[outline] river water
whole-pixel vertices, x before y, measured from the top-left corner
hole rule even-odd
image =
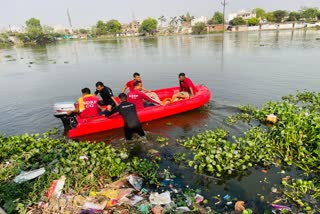
[[[178,85],[177,74],[184,71],[196,84],[204,84],[209,87],[212,93],[211,101],[206,107],[183,114],[144,124],[144,128],[150,133],[169,137],[172,141],[169,146],[162,148],[152,142],[141,150],[145,151],[149,148],[159,149],[162,154],[169,156],[184,149],[173,142],[175,138],[195,134],[203,130],[226,126],[224,119],[229,115],[237,112],[236,106],[250,103],[259,106],[264,102],[271,100],[279,100],[283,96],[301,90],[320,91],[320,81],[319,62],[320,56],[320,31],[275,31],[231,33],[196,36],[182,36],[151,38],[130,38],[99,41],[70,41],[56,45],[50,45],[39,47],[16,47],[0,50],[0,113],[1,117],[0,133],[15,134],[44,132],[55,127],[61,128],[61,122],[52,116],[52,106],[55,102],[66,101],[75,101],[80,95],[80,88],[88,87],[94,90],[94,84],[100,80],[113,89],[114,93],[118,94],[125,83],[130,80],[134,72],[140,72],[146,89],[154,89]],[[262,207],[275,197],[270,194],[270,185],[261,181],[266,178],[274,184],[280,181],[279,169],[271,169],[267,175],[260,172],[260,169],[251,170],[248,175],[221,181],[196,175],[190,169],[175,165],[168,161],[163,161],[162,167],[170,166],[178,175],[184,185],[198,186],[206,197],[229,194],[234,197],[251,202],[255,206]],[[108,140],[122,138],[122,130],[115,130],[87,137],[92,140]],[[238,133],[247,127],[241,124],[231,128],[231,132]],[[261,202],[261,194],[268,198]],[[173,126],[166,126],[169,121]]]

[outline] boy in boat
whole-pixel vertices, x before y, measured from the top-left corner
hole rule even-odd
[[[140,82],[142,85],[142,81],[139,72],[138,74],[137,72],[133,74],[133,79],[127,82],[125,86],[122,88],[121,93],[125,93],[126,89],[129,88],[129,91],[134,90],[134,83],[136,82]],[[151,91],[147,89],[142,86],[142,90],[146,92],[151,92]]]
[[[173,95],[172,100],[173,102],[178,100],[179,99],[185,99],[193,97],[197,92],[197,90],[193,83],[190,79],[186,77],[185,73],[180,73],[178,77],[179,79],[180,88],[180,92],[177,92],[179,93]]]
[[[130,102],[136,105],[137,110],[140,110],[144,108],[145,107],[154,106],[154,104],[161,105],[161,103],[157,101],[152,99],[148,96],[145,93],[141,92],[142,88],[142,86],[140,82],[134,82],[134,89],[130,91],[127,95],[128,99],[128,102]],[[144,100],[150,102],[144,103]]]
[[[107,110],[111,111],[117,104],[117,102],[113,94],[112,90],[108,87],[107,87],[100,81],[96,83],[96,88],[95,95],[101,94],[100,95],[103,101],[99,101],[99,105],[101,106],[105,105],[107,106]]]
[[[68,111],[67,114],[70,115],[73,113],[79,113],[80,117],[83,118],[87,118],[94,117],[99,115],[99,109],[104,110],[99,104],[98,105],[99,100],[97,96],[91,94],[91,92],[89,88],[84,88],[81,91],[83,96],[78,99],[78,105],[75,110],[71,111]]]
[[[115,107],[112,111],[108,111],[106,110],[101,113],[105,114],[106,116],[110,116],[118,111],[120,115],[121,115],[124,121],[124,127],[125,139],[127,140],[131,140],[134,133],[137,133],[140,137],[144,137],[145,133],[142,127],[137,114],[136,107],[133,103],[127,102],[127,95],[123,93],[122,93],[118,96],[121,102],[118,106]]]

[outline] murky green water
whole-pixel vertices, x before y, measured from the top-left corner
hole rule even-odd
[[[320,31],[298,31],[226,33],[224,37],[220,35],[164,37],[156,38],[134,38],[100,41],[76,41],[42,47],[19,47],[7,49],[0,49],[0,95],[1,133],[14,134],[29,132],[43,132],[55,127],[62,127],[61,122],[52,115],[52,104],[61,101],[75,101],[80,95],[80,88],[89,87],[93,90],[95,82],[102,81],[118,94],[123,86],[131,77],[133,72],[140,72],[146,88],[154,89],[177,85],[177,73],[184,72],[197,84],[205,84],[211,89],[213,97],[208,106],[194,111],[144,124],[144,128],[152,134],[166,136],[171,139],[170,145],[162,148],[154,141],[139,150],[143,152],[151,148],[157,148],[165,158],[161,165],[162,168],[169,166],[177,175],[183,185],[201,188],[204,195],[208,197],[212,205],[217,201],[210,200],[211,196],[229,194],[233,198],[246,200],[254,206],[263,207],[278,196],[270,191],[272,184],[281,182],[280,168],[270,169],[266,175],[258,169],[253,169],[246,174],[222,181],[194,174],[192,169],[172,164],[169,159],[176,152],[185,152],[184,148],[177,145],[173,139],[183,136],[190,136],[204,130],[227,125],[224,121],[225,117],[236,112],[236,106],[249,103],[259,105],[269,100],[278,100],[284,95],[305,89],[319,91],[320,87],[320,74],[319,69],[320,49]],[[122,129],[89,136],[91,140],[116,140],[122,137]],[[232,134],[238,134],[247,128],[241,124],[231,129]],[[224,210],[224,202],[216,205],[220,210]],[[296,175],[297,171],[285,172],[290,175]],[[167,126],[166,122],[171,122],[173,126]],[[261,201],[261,194],[266,198]]]

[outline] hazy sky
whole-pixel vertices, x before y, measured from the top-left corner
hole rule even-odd
[[[207,16],[212,15],[214,11],[222,9],[221,0],[117,0],[29,0],[0,0],[0,28],[6,27],[10,24],[14,26],[22,26],[28,18],[33,17],[40,19],[42,24],[53,25],[63,25],[68,26],[68,20],[66,14],[67,7],[69,9],[74,27],[84,27],[94,25],[99,19],[106,20],[113,18],[117,19],[121,22],[127,22],[132,20],[133,15],[140,20],[149,17],[153,17],[157,18],[162,14],[168,17],[183,14],[188,11],[195,16],[199,16],[203,15]],[[234,12],[241,9],[251,9],[256,7],[260,7],[269,11],[278,9],[293,10],[299,10],[302,6],[313,7],[320,7],[320,0],[227,0],[228,4],[226,13]]]

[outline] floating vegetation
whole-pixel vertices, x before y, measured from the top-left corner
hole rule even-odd
[[[190,138],[178,140],[178,142],[185,147],[190,148],[193,154],[193,160],[187,160],[188,164],[192,167],[199,173],[214,175],[218,177],[238,173],[256,165],[265,166],[270,166],[277,163],[283,166],[294,166],[302,170],[305,175],[311,177],[319,176],[320,170],[320,93],[303,91],[296,94],[283,97],[281,102],[268,102],[260,109],[250,105],[238,107],[241,113],[229,117],[227,122],[231,125],[239,121],[247,123],[252,127],[245,132],[243,137],[228,136],[228,131],[221,129],[216,129],[199,134]],[[308,212],[313,209],[302,200],[307,200],[302,196],[309,193],[313,199],[319,198],[320,184],[318,179],[307,179],[306,181],[296,180],[292,180],[290,186],[286,181],[282,182],[285,187],[283,194],[294,201]],[[271,115],[274,120],[271,124],[268,118]]]

